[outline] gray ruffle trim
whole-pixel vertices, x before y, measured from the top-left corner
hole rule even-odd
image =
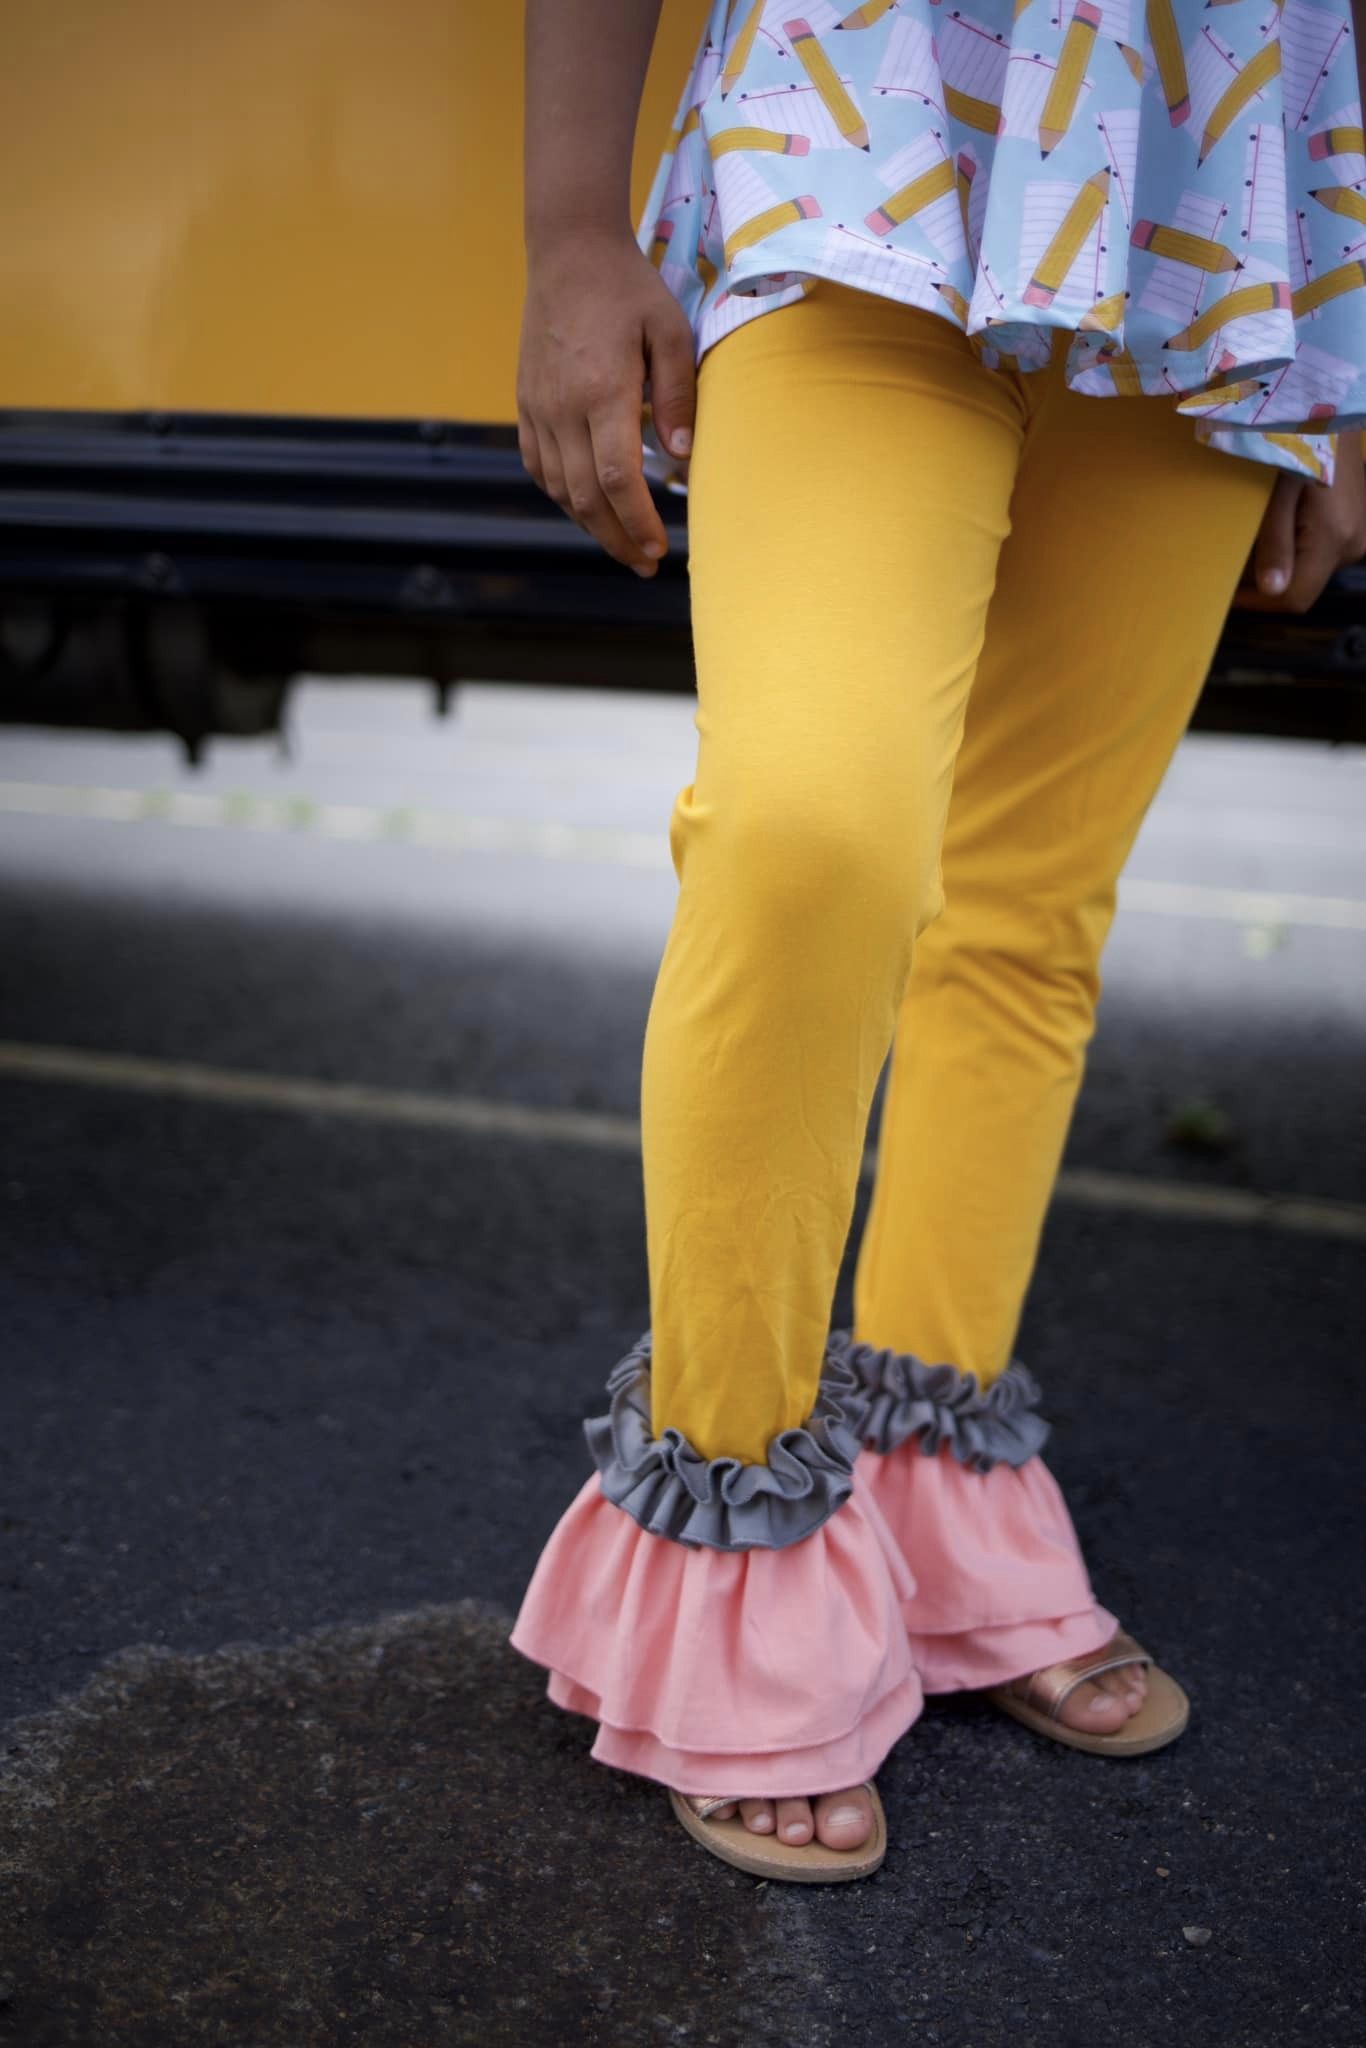
[[[999,1462],[1019,1467],[1040,1450],[1051,1427],[1036,1413],[1041,1391],[1029,1370],[1017,1359],[982,1393],[974,1374],[962,1372],[950,1364],[928,1365],[912,1354],[855,1342],[847,1329],[831,1333],[831,1347],[845,1363],[857,1391],[843,1401],[849,1421],[864,1445],[884,1455],[920,1434],[922,1452],[931,1456],[945,1443],[963,1465],[985,1472]]]
[[[653,1333],[646,1331],[614,1368],[608,1381],[609,1414],[585,1420],[584,1432],[607,1498],[630,1514],[644,1530],[688,1544],[726,1551],[786,1547],[802,1540],[827,1520],[853,1491],[853,1467],[860,1445],[846,1413],[857,1400],[854,1378],[839,1349],[830,1340],[812,1414],[804,1425],[780,1432],[769,1442],[766,1463],[747,1464],[729,1455],[704,1460],[677,1429],[667,1429],[657,1438],[652,1436],[650,1372]]]

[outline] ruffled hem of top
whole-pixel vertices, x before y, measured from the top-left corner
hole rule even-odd
[[[1041,20],[1000,5],[973,19],[923,0],[837,24],[768,20],[757,37],[749,12],[714,0],[637,233],[693,324],[699,354],[742,320],[798,296],[821,276],[924,308],[956,324],[994,365],[1033,371],[1048,362],[1055,328],[1071,332],[1065,381],[1087,395],[1165,395],[1192,419],[1196,436],[1229,454],[1329,477],[1337,432],[1366,425],[1366,266],[1356,210],[1366,168],[1346,6],[1272,9],[1187,36],[1169,24],[1171,80],[1094,8]],[[1043,87],[1081,42],[1091,46],[1063,108]]]
[[[1063,373],[1068,388],[1088,397],[1147,396],[1166,398],[1191,421],[1195,438],[1213,451],[1291,471],[1330,485],[1335,473],[1338,433],[1366,426],[1366,411],[1340,412],[1323,396],[1310,396],[1292,409],[1312,418],[1257,426],[1248,422],[1249,408],[1296,376],[1307,374],[1295,349],[1230,362],[1223,370],[1188,385],[1179,384],[1169,364],[1132,356],[1110,337],[1098,337],[1075,325],[1039,317],[1034,320],[997,321],[984,329],[966,328],[969,341],[985,367],[1037,372],[1048,367],[1059,324],[1072,336]],[[760,314],[800,300],[823,278],[929,311],[963,332],[963,322],[940,294],[927,301],[920,281],[910,290],[905,261],[876,251],[824,267],[814,258],[788,270],[735,274],[729,289],[701,312],[694,335],[697,362],[726,332]],[[677,472],[676,489],[687,490],[686,472]],[[662,448],[651,447],[655,459],[668,461]]]
[[[849,1330],[836,1330],[830,1337],[830,1355],[844,1368],[842,1401],[848,1420],[864,1447],[886,1454],[916,1438],[927,1457],[946,1447],[959,1462],[984,1474],[1000,1463],[1020,1467],[1042,1449],[1051,1427],[1037,1412],[1040,1386],[1018,1358],[984,1390],[975,1376],[946,1363],[929,1365],[914,1354],[854,1340]]]
[[[874,1502],[858,1495],[800,1545],[731,1552],[664,1541],[646,1532],[607,1498],[596,1474],[588,1479],[557,1525],[536,1566],[510,1639],[513,1648],[554,1674],[550,1696],[602,1723],[595,1756],[689,1791],[817,1791],[866,1778],[920,1713],[922,1694],[902,1616],[916,1586]]]
[[[764,1462],[746,1463],[730,1455],[704,1459],[677,1428],[668,1428],[658,1437],[651,1435],[651,1332],[647,1330],[615,1366],[608,1380],[609,1412],[585,1421],[584,1432],[599,1473],[603,1495],[647,1531],[682,1544],[727,1552],[784,1548],[800,1542],[825,1523],[853,1492],[853,1465],[860,1446],[846,1419],[845,1404],[856,1394],[853,1377],[837,1343],[829,1343],[813,1409],[804,1425],[780,1432],[771,1439]]]

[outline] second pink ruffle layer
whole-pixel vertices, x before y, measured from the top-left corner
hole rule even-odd
[[[886,1455],[864,1450],[856,1460],[854,1495],[809,1536],[785,1548],[730,1552],[690,1546],[649,1533],[605,1497],[595,1472],[557,1524],[539,1560],[511,1636],[512,1646],[548,1671],[551,1700],[600,1723],[591,1754],[599,1761],[695,1794],[765,1796],[821,1792],[869,1779],[922,1711],[924,1694],[986,1687],[1103,1646],[1119,1625],[1095,1600],[1063,1496],[1040,1456],[983,1472],[963,1467],[946,1445],[930,1456],[912,1442]]]

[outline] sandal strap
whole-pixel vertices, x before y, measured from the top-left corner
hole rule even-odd
[[[1153,1658],[1131,1635],[1119,1630],[1108,1644],[1091,1653],[1050,1666],[1012,1681],[1008,1689],[1016,1697],[1053,1719],[1058,1719],[1066,1700],[1078,1686],[1106,1672],[1130,1663],[1152,1664]]]
[[[684,1794],[682,1795],[693,1812],[701,1819],[706,1820],[722,1808],[736,1803],[735,1795],[726,1795],[715,1797],[703,1797]]]
[[[699,1819],[708,1819],[723,1807],[738,1803],[738,1795],[731,1794],[709,1797],[682,1794],[687,1804]],[[872,1781],[866,1781],[856,1789],[872,1792]]]

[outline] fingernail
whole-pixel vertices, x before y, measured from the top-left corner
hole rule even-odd
[[[678,455],[686,455],[690,450],[692,443],[692,435],[688,429],[679,429],[674,431],[671,437],[671,446]]]
[[[1262,586],[1266,591],[1275,594],[1284,590],[1288,581],[1287,573],[1282,569],[1274,568],[1265,571],[1262,577]]]
[[[858,1808],[849,1807],[841,1807],[830,1813],[827,1817],[828,1824],[837,1827],[843,1827],[857,1824],[863,1818]]]
[[[643,552],[652,559],[657,559],[663,556],[665,549],[662,543],[652,542],[643,544]]]

